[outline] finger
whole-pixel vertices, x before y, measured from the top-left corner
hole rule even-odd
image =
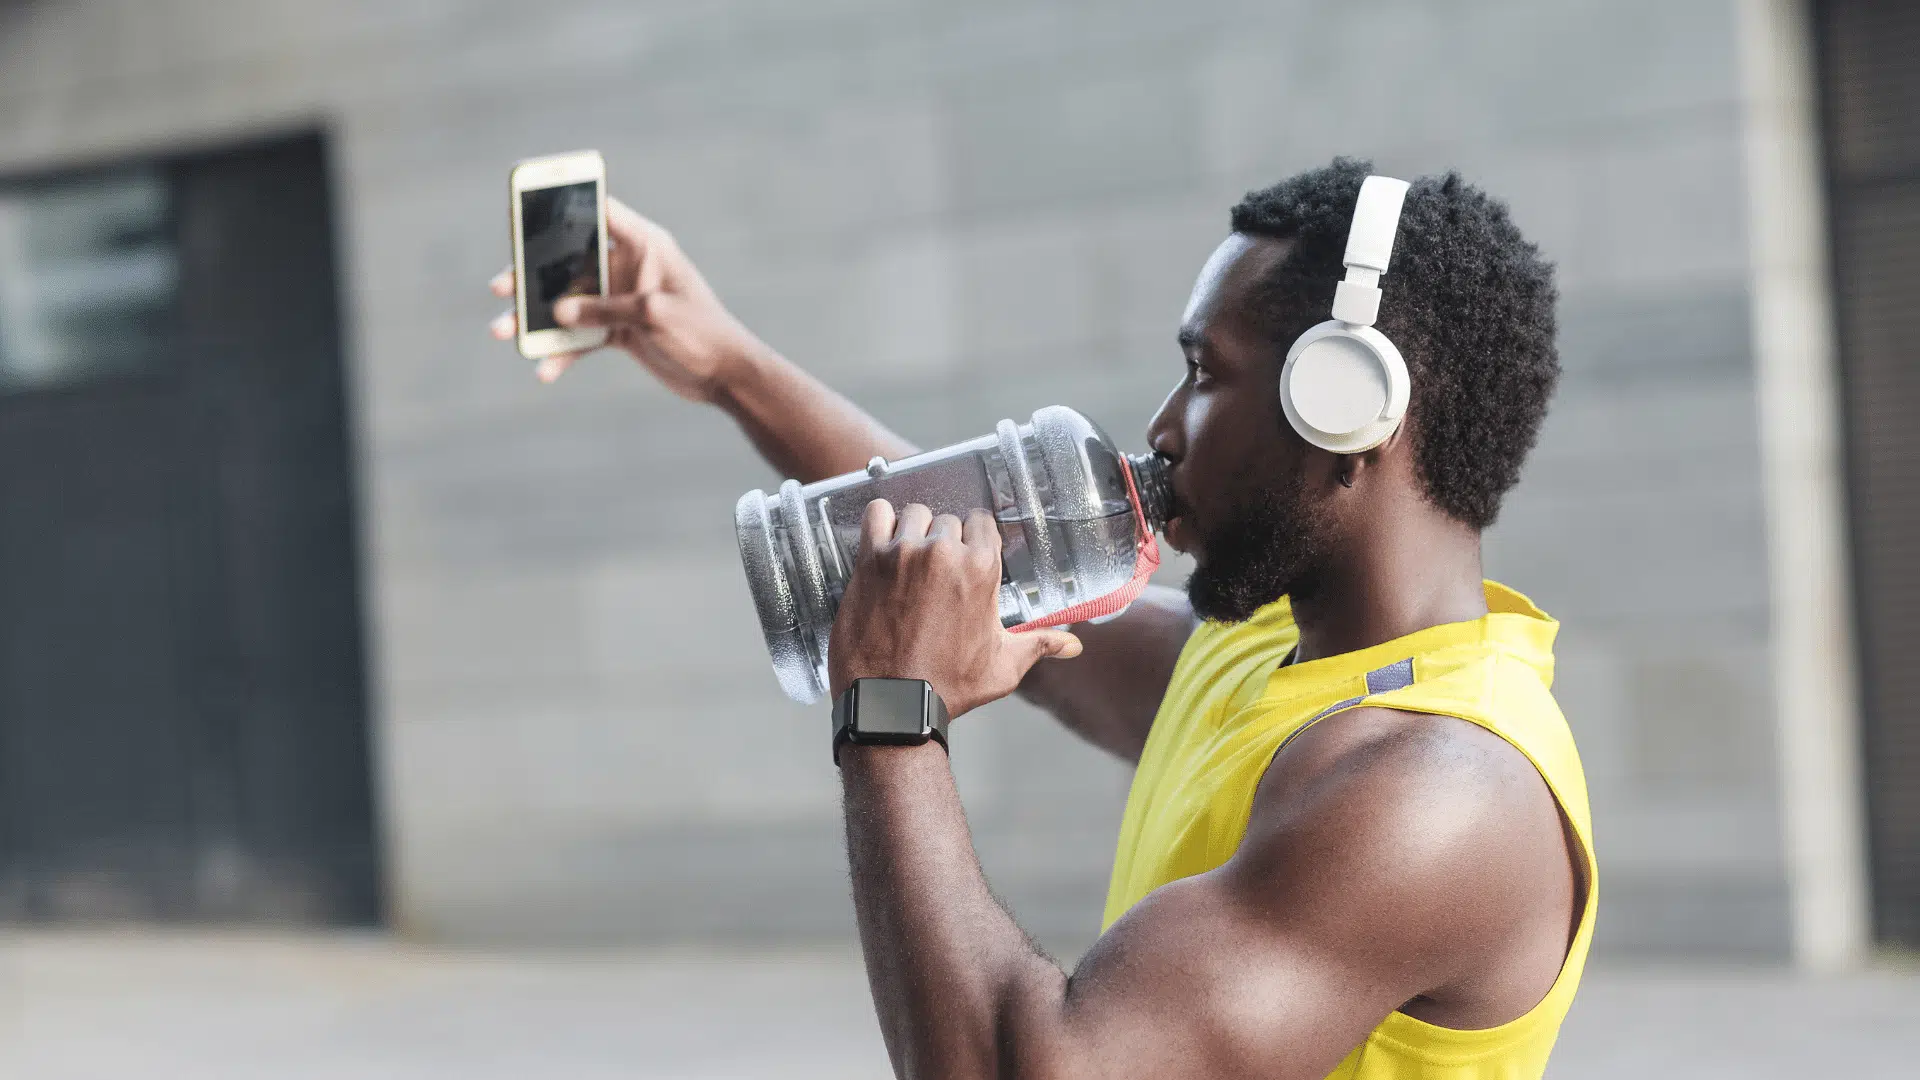
[[[962,527],[962,541],[969,547],[983,547],[992,549],[997,557],[1002,546],[1002,537],[999,531],[998,524],[991,512],[977,507],[969,512]]]
[[[934,517],[929,530],[929,538],[934,540],[960,542],[963,540],[963,526],[961,520],[953,514],[944,513]]]
[[[929,507],[919,503],[910,503],[900,513],[895,527],[894,538],[899,541],[912,541],[926,538],[933,521],[933,515]]]
[[[962,543],[968,565],[983,578],[999,579],[1003,577],[1002,558],[1002,538],[996,522],[991,513],[983,509],[975,509],[969,513],[963,526]]]
[[[564,374],[583,354],[579,350],[547,356],[543,358],[536,364],[535,375],[542,383],[551,384]]]
[[[515,289],[515,277],[513,271],[511,267],[501,271],[490,280],[488,286],[493,295],[502,298],[507,298],[513,296]]]
[[[514,338],[517,330],[517,317],[514,311],[510,310],[497,315],[489,324],[489,332],[496,340],[510,340]]]
[[[860,551],[864,553],[875,551],[890,541],[895,530],[896,515],[891,503],[884,499],[874,499],[867,504],[862,521]]]

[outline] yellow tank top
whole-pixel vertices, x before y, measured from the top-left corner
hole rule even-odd
[[[1484,1030],[1449,1030],[1395,1011],[1330,1075],[1341,1080],[1539,1078],[1577,987],[1589,948],[1598,899],[1586,782],[1570,731],[1550,692],[1556,622],[1518,593],[1490,581],[1485,584],[1489,614],[1478,620],[1436,626],[1365,650],[1284,667],[1279,666],[1298,638],[1286,599],[1267,606],[1244,624],[1205,624],[1192,635],[1179,660],[1142,755],[1126,806],[1104,918],[1108,927],[1148,893],[1166,883],[1218,868],[1235,852],[1245,832],[1255,791],[1271,759],[1288,738],[1326,715],[1363,704],[1458,717],[1494,732],[1528,756],[1545,778],[1580,840],[1590,874],[1582,919],[1557,981],[1539,1004],[1516,1020]]]

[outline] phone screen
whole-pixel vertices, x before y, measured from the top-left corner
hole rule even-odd
[[[527,332],[556,329],[552,308],[559,299],[572,295],[597,295],[601,290],[598,215],[599,197],[597,181],[590,181],[521,191],[522,250],[524,254]]]

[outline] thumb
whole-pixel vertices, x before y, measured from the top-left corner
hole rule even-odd
[[[560,299],[553,307],[554,321],[567,328],[610,327],[633,316],[632,297],[571,296]]]
[[[1029,668],[1041,659],[1052,658],[1068,659],[1080,655],[1083,647],[1079,638],[1070,632],[1058,629],[1043,629],[1010,636],[1017,637],[1024,668]]]

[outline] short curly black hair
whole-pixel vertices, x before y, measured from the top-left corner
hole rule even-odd
[[[1535,443],[1560,371],[1556,344],[1554,267],[1518,232],[1505,204],[1453,173],[1414,180],[1404,204],[1376,326],[1399,348],[1408,365],[1412,386],[1408,415],[1418,474],[1429,500],[1448,515],[1478,529],[1490,527]],[[1231,210],[1232,229],[1238,233],[1289,240],[1293,248],[1254,290],[1255,304],[1281,350],[1307,328],[1328,317],[1358,190],[1373,168],[1368,161],[1337,157],[1330,166],[1308,171],[1247,195]]]

